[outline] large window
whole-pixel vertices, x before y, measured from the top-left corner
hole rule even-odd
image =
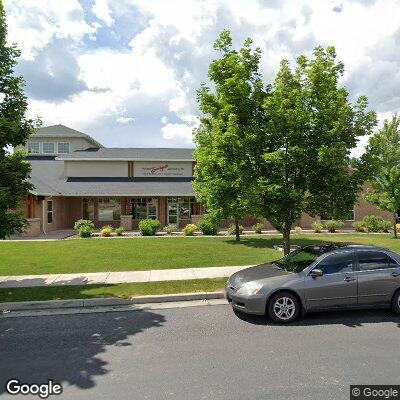
[[[112,198],[102,198],[98,200],[98,221],[111,221],[120,220],[121,210],[121,206],[119,200]]]
[[[59,142],[58,145],[58,153],[61,154],[68,154],[70,151],[70,146],[69,142]]]
[[[42,152],[46,154],[54,154],[55,152],[55,143],[53,142],[43,142],[42,147]]]
[[[53,223],[53,202],[52,200],[48,200],[47,203],[47,223],[49,224]]]
[[[83,219],[88,220],[94,220],[94,203],[93,199],[83,199]]]
[[[132,198],[132,214],[133,218],[138,220],[149,219],[158,219],[158,212],[157,205],[158,199],[149,197],[142,197],[140,198]]]
[[[27,146],[28,152],[29,153],[33,154],[37,154],[40,153],[40,143],[38,142],[28,142]]]
[[[168,198],[168,223],[175,224],[179,223],[179,221],[185,221],[190,220],[194,211],[194,199],[189,197],[179,197],[177,198]]]

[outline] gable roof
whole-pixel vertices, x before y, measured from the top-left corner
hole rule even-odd
[[[82,151],[78,151],[68,154],[58,156],[56,160],[88,160],[129,161],[194,161],[194,148],[103,148],[105,147],[97,149],[90,149]]]
[[[48,126],[38,129],[31,137],[57,137],[78,138],[82,138],[90,142],[96,147],[100,148],[104,147],[90,136],[84,133],[68,127],[60,124],[56,125]]]

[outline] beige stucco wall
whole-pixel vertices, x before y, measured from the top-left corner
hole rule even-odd
[[[128,163],[125,161],[65,161],[64,168],[66,178],[67,177],[128,177]]]

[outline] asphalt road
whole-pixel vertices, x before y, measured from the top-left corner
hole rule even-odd
[[[10,378],[19,378],[22,382],[39,383],[52,379],[63,385],[62,399],[135,399],[196,399],[294,399],[349,399],[349,384],[400,384],[400,318],[385,310],[375,311],[359,311],[311,315],[290,326],[274,325],[259,317],[241,319],[233,313],[228,305],[173,309],[9,318],[0,319],[0,398],[16,398],[5,393],[5,382]]]

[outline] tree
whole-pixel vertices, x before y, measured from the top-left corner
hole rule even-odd
[[[31,186],[27,180],[29,176],[30,168],[29,163],[24,160],[24,156],[21,152],[8,153],[7,148],[25,144],[27,139],[39,125],[39,120],[25,119],[27,104],[23,91],[24,82],[21,77],[14,76],[14,68],[20,53],[15,45],[8,46],[6,42],[7,36],[7,29],[5,13],[2,1],[0,0],[0,240],[15,232],[21,232],[26,225],[26,221],[21,213],[16,210],[28,193]]]
[[[388,211],[393,214],[393,218],[394,236],[397,238],[396,222],[399,215],[400,205],[400,117],[396,115],[390,120],[385,120],[382,129],[370,138],[363,159],[367,166],[369,166],[370,174],[369,180],[371,184],[371,188],[365,199],[375,205],[382,210]]]
[[[259,49],[251,50],[252,41],[248,38],[239,51],[232,49],[232,40],[229,30],[224,30],[214,44],[214,49],[222,53],[222,57],[211,62],[208,73],[209,78],[215,87],[214,93],[207,85],[202,85],[198,93],[199,106],[202,113],[200,127],[194,131],[194,137],[197,147],[195,154],[196,164],[194,186],[197,198],[206,205],[208,212],[221,218],[233,218],[236,225],[236,240],[240,241],[239,226],[239,220],[251,211],[251,199],[250,192],[253,187],[250,180],[251,160],[248,154],[248,149],[253,147],[257,137],[257,132],[262,125],[263,114],[262,105],[265,93],[258,69],[261,54]]]
[[[336,61],[336,54],[333,47],[323,48],[317,46],[310,61],[304,55],[297,58],[297,66],[293,72],[287,60],[282,61],[271,92],[264,102],[265,120],[264,139],[259,142],[262,146],[262,160],[255,171],[255,181],[260,191],[260,212],[283,234],[285,255],[290,251],[290,233],[293,223],[305,212],[311,215],[331,215],[335,218],[342,218],[354,204],[364,178],[359,163],[354,161],[350,169],[350,150],[355,148],[359,137],[370,133],[376,123],[375,113],[366,111],[367,99],[363,96],[358,99],[354,105],[349,103],[347,89],[338,86],[338,81],[344,70],[343,64]]]

